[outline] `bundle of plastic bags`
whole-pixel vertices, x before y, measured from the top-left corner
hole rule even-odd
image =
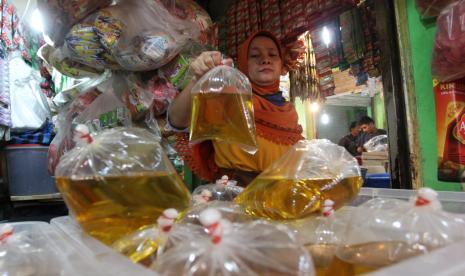
[[[157,69],[171,61],[190,40],[198,37],[199,29],[195,24],[187,20],[183,20],[170,14],[163,5],[156,1],[148,0],[122,0],[115,5],[108,7],[98,12],[95,22],[95,29],[100,39],[100,42],[106,49],[124,69],[132,71],[145,71]]]
[[[447,6],[457,1],[458,0],[416,0],[416,4],[417,8],[420,13],[422,18],[425,19],[433,18],[438,16]]]
[[[277,225],[262,221],[257,221],[246,223],[232,223],[222,218],[220,213],[214,209],[207,209],[200,214],[200,219],[208,234],[194,239],[187,239],[164,252],[151,267],[162,275],[260,275],[314,275],[313,264],[311,258],[306,250],[297,244],[294,236],[288,228],[282,225]]]
[[[362,184],[360,169],[356,159],[342,147],[324,139],[322,140],[300,141],[283,156],[261,173],[234,201],[243,206],[248,213],[254,216],[277,220],[298,219],[317,214],[326,199],[331,199],[335,204],[334,208],[338,209],[346,203],[356,197]]]
[[[433,250],[461,240],[465,239],[465,220],[457,215],[443,211],[436,192],[428,188],[421,188],[413,199],[409,202],[391,199],[383,199],[379,198],[371,200],[359,206],[353,213],[343,241],[344,245],[338,248],[335,259],[328,271],[329,275],[338,271],[345,271],[350,275],[365,273],[390,265],[420,254],[425,254]]]
[[[203,76],[195,85],[192,89],[192,110],[190,132],[190,143],[198,143],[207,140],[214,140],[232,144],[237,144],[247,151],[252,152],[256,151],[257,145],[255,123],[253,114],[252,91],[250,83],[247,77],[238,70],[226,65],[222,65],[212,69]]]
[[[71,28],[74,25],[96,10],[110,5],[113,1],[109,0],[69,0],[65,1],[51,0],[39,0],[37,4],[44,21],[44,32],[54,44],[54,46],[60,46],[63,44],[63,40],[65,36]]]
[[[462,20],[465,15],[465,1],[461,0],[454,3],[447,7],[440,15],[437,20],[437,29],[433,53],[432,70],[433,77],[442,82],[447,82],[459,79],[465,77],[465,68],[464,70],[465,60],[464,50],[465,48],[465,22]]]
[[[86,232],[107,244],[111,243],[143,226],[153,224],[153,218],[159,217],[165,209],[174,208],[180,211],[185,210],[190,204],[190,194],[169,160],[165,154],[159,142],[160,138],[146,130],[138,128],[116,128],[105,130],[95,136],[91,135],[88,128],[84,125],[78,125],[74,132],[77,144],[75,148],[65,154],[61,159],[56,170],[56,183],[71,213]]]
[[[388,151],[388,136],[386,135],[380,135],[374,137],[365,143],[363,147],[368,152],[384,152]]]

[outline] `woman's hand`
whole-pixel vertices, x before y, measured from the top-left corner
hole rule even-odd
[[[190,68],[192,72],[196,78],[197,79],[201,78],[202,76],[210,70],[217,66],[222,65],[226,65],[230,66],[232,65],[232,61],[231,59],[227,59],[223,60],[222,57],[221,53],[217,51],[207,51],[209,52],[204,52],[199,56],[191,63]]]

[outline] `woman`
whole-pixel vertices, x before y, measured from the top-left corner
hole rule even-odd
[[[177,148],[192,171],[200,178],[211,181],[219,178],[223,175],[227,175],[232,179],[237,180],[239,185],[246,186],[262,171],[288,151],[291,146],[302,139],[302,128],[298,123],[298,116],[293,104],[285,101],[279,88],[280,76],[286,72],[283,60],[283,53],[278,39],[268,31],[259,31],[248,38],[240,47],[238,51],[238,69],[248,77],[252,86],[254,111],[257,134],[258,151],[253,155],[244,151],[238,146],[216,141],[208,141],[192,147],[188,146],[188,135],[180,135],[178,141]],[[190,122],[191,106],[191,89],[195,83],[193,79],[186,89],[173,101],[168,112],[168,121],[171,126],[177,129],[187,128]],[[231,64],[231,60],[222,61],[220,52],[203,52],[191,65],[191,69],[197,80],[212,68],[221,64]]]

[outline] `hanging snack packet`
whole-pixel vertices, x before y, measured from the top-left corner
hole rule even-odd
[[[159,217],[166,208],[174,208],[178,210],[185,210],[190,204],[190,194],[163,151],[158,138],[146,130],[135,128],[117,128],[106,130],[93,138],[86,125],[79,125],[75,131],[75,138],[79,142],[77,146],[62,157],[56,171],[56,183],[71,213],[75,216],[77,221],[86,232],[105,243],[109,244],[145,225],[153,224],[153,218]]]
[[[318,275],[325,275],[325,274],[335,255],[337,249],[341,244],[345,235],[346,229],[353,211],[355,207],[346,206],[334,212],[334,201],[328,199],[323,202],[320,216],[308,218],[292,222],[291,225],[295,230],[299,242],[308,250],[312,257]]]
[[[236,185],[238,181],[230,180],[226,175],[219,179],[213,184],[208,184],[199,186],[193,191],[192,196],[194,204],[198,204],[205,203],[209,202],[213,200],[222,201],[233,201],[238,194],[242,192],[244,188]]]
[[[352,216],[343,241],[343,246],[339,247],[336,253],[336,257],[328,271],[328,275],[333,275],[337,271],[345,271],[347,275],[357,275],[375,270],[421,254],[425,254],[433,250],[461,240],[465,239],[465,220],[456,215],[443,211],[436,192],[428,188],[423,188],[418,191],[418,195],[409,202],[377,198],[369,201],[357,207]]]
[[[214,68],[205,74],[195,85],[192,89],[192,95],[193,99],[190,132],[190,143],[198,143],[207,140],[216,140],[239,145],[249,152],[255,152],[257,147],[255,123],[253,113],[252,91],[250,83],[246,76],[236,69],[229,66],[222,65]]]
[[[234,200],[244,207],[250,215],[277,220],[296,219],[307,217],[319,211],[325,199],[334,200],[336,210],[357,196],[363,182],[357,160],[343,148],[327,140],[300,141],[280,159],[276,161],[260,175]]]
[[[273,224],[263,221],[258,221],[247,223],[232,223],[222,218],[221,213],[214,209],[207,209],[201,213],[200,220],[209,235],[186,240],[169,249],[160,256],[151,268],[162,275],[204,275],[209,276],[222,275],[226,276],[233,275],[314,275],[312,260],[304,248],[298,245],[292,232],[286,226]]]

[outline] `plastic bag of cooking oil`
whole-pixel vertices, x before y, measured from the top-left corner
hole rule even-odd
[[[252,92],[251,86],[247,77],[238,70],[226,65],[222,65],[214,68],[205,74],[196,84],[191,90],[193,99],[190,132],[190,143],[198,143],[207,140],[215,140],[238,145],[250,152],[256,151],[256,131],[253,113]]]
[[[101,43],[112,55],[124,69],[132,71],[147,71],[157,69],[171,61],[179,52],[184,45],[192,39],[196,39],[200,31],[197,25],[187,20],[183,20],[170,14],[166,8],[160,2],[151,0],[122,0],[115,5],[99,11],[95,24],[95,28],[100,38]]]
[[[159,142],[160,138],[144,129],[122,127],[105,130],[94,136],[89,133],[89,129],[84,125],[78,125],[74,131],[74,136],[77,141],[76,147],[64,155],[61,159],[56,170],[56,183],[70,211],[84,230],[104,243],[109,244],[145,225],[153,224],[153,219],[159,217],[163,210],[173,208],[182,211],[190,205],[190,194],[169,160],[165,154]]]
[[[238,194],[242,192],[244,188],[236,185],[238,181],[230,180],[226,175],[219,179],[213,184],[208,184],[199,186],[192,192],[192,197],[194,204],[198,204],[205,203],[215,200],[220,201],[233,201]]]
[[[215,209],[221,213],[222,217],[233,223],[250,221],[254,218],[246,214],[240,206],[232,202],[216,201],[211,201],[201,204],[196,204],[183,213],[179,219],[179,223],[183,223],[201,225],[200,218],[200,214],[205,210],[211,208]]]
[[[389,146],[388,145],[388,136],[386,135],[380,135],[374,137],[368,141],[363,145],[364,149],[366,149],[367,152],[384,152],[388,151]]]
[[[376,198],[357,207],[353,213],[343,241],[343,246],[339,247],[336,253],[336,257],[329,270],[329,275],[335,275],[336,271],[348,271],[352,275],[357,275],[393,264],[414,256],[427,253],[433,250],[458,241],[465,238],[465,220],[457,215],[443,211],[436,192],[428,188],[422,188],[410,202],[397,200]]]
[[[244,207],[248,213],[254,216],[267,218],[275,220],[298,219],[318,213],[325,199],[332,199],[335,203],[335,209],[339,208],[349,201],[356,197],[362,184],[360,169],[356,159],[342,147],[322,138],[321,140],[300,141],[284,155],[272,164],[239,194],[235,201]]]
[[[335,255],[337,249],[341,244],[344,238],[345,232],[351,217],[354,207],[346,206],[334,212],[334,202],[329,199],[324,201],[321,211],[321,215],[317,217],[312,217],[294,221],[289,224],[294,230],[298,241],[308,250],[311,255],[318,275],[325,275],[325,274]]]
[[[200,219],[208,234],[194,239],[187,239],[166,251],[157,259],[152,268],[162,275],[222,275],[226,276],[233,275],[314,275],[312,260],[307,251],[297,243],[293,234],[287,227],[263,221],[256,221],[244,223],[233,223],[221,217],[221,213],[214,209],[207,209],[201,213]]]
[[[63,43],[63,39],[71,27],[78,22],[97,9],[105,7],[111,4],[112,0],[69,0],[65,1],[51,0],[39,0],[37,4],[44,21],[44,34],[49,37],[51,42],[53,42],[55,46],[61,46]]]
[[[175,209],[166,209],[157,220],[157,224],[155,224],[144,226],[134,232],[119,239],[112,244],[113,249],[128,257],[133,262],[142,264],[145,266],[150,266],[156,259],[157,255],[160,255],[164,248],[174,246],[179,242],[197,235],[206,235],[204,229],[198,225],[186,224],[174,224],[179,214]]]

